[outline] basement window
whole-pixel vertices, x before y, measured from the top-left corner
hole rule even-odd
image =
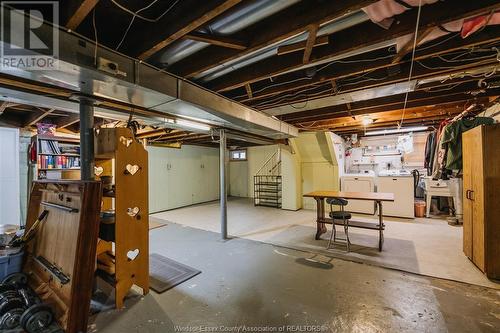
[[[246,161],[247,159],[247,153],[246,149],[243,149],[239,150],[231,150],[230,153],[230,161]]]

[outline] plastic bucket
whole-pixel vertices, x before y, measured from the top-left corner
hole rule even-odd
[[[20,252],[12,255],[0,256],[0,282],[4,278],[10,274],[15,273],[21,272],[23,259],[23,251]]]
[[[426,204],[425,201],[415,201],[414,206],[415,213],[415,217],[424,217],[425,215]]]

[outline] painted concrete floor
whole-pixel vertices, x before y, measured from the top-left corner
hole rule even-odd
[[[346,253],[344,244],[339,244],[332,249],[326,250],[330,231],[322,236],[321,241],[314,240],[316,212],[310,210],[288,211],[265,207],[255,207],[250,199],[230,198],[228,205],[228,230],[230,235],[290,248],[314,252],[360,262],[368,263],[415,273],[470,283],[500,289],[500,283],[489,281],[462,252],[462,227],[451,226],[447,224],[446,220],[421,218],[413,219],[383,218],[386,225],[384,247],[382,252],[378,252],[378,232],[371,230],[350,228],[351,252]],[[218,201],[154,214],[152,216],[154,220],[168,221],[208,231],[220,232],[220,215]],[[376,222],[377,217],[364,215],[355,215],[356,220]]]
[[[307,252],[287,249],[246,239],[236,238],[224,242],[214,233],[171,223],[150,232],[150,250],[201,270],[201,274],[162,294],[151,293],[145,297],[132,295],[127,301],[125,310],[103,312],[92,319],[92,332],[194,332],[239,332],[254,330],[261,332],[440,332],[500,332],[500,294],[497,290],[455,282],[419,276],[369,265],[356,263]]]

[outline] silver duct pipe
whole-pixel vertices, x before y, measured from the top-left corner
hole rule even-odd
[[[217,34],[228,35],[237,32],[292,5],[300,0],[259,0],[252,3],[238,11],[230,14],[222,15],[209,25],[208,32]],[[182,59],[209,46],[210,45],[206,43],[188,40],[183,40],[173,44],[172,46],[158,55],[154,60],[164,64],[172,65]]]
[[[304,32],[274,44],[272,44],[265,48],[248,54],[244,56],[225,63],[219,66],[214,67],[195,76],[194,79],[201,79],[202,82],[207,82],[235,70],[249,65],[277,54],[278,47],[303,41],[307,39],[308,34]],[[323,24],[318,32],[318,36],[328,35],[348,28],[369,20],[369,17],[362,11],[360,10],[336,20]],[[309,64],[304,66],[304,68],[313,65]]]

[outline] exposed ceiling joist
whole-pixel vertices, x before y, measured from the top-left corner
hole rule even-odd
[[[55,123],[55,124],[58,129],[61,128],[65,128],[69,126],[79,122],[80,116],[79,118],[79,114],[69,114],[68,116],[59,118]]]
[[[429,105],[435,105],[447,103],[468,101],[484,97],[500,95],[500,88],[490,89],[476,97],[466,93],[461,89],[454,89],[434,93],[425,91],[419,91],[408,94],[407,108],[418,107]],[[404,107],[404,93],[390,96],[377,98],[369,100],[351,103],[351,107],[350,112],[354,115],[358,115],[381,112],[400,109]],[[312,121],[318,121],[337,117],[348,116],[348,107],[344,104],[283,115],[280,118],[285,121],[294,124]]]
[[[308,27],[308,36],[307,38],[303,56],[303,62],[304,64],[308,63],[314,46],[316,41],[318,29],[319,29],[319,24],[313,24]]]
[[[217,35],[212,35],[204,33],[195,32],[191,32],[187,34],[186,33],[185,38],[188,39],[208,43],[210,44],[237,50],[245,50],[247,47],[246,43],[229,37]]]
[[[184,14],[173,17],[167,15],[158,22],[148,28],[147,31],[138,31],[135,37],[131,37],[131,46],[136,48],[136,54],[139,59],[144,60],[150,57],[157,52],[172,43],[204,25],[214,18],[241,2],[241,0],[209,0],[204,1],[183,1],[176,6],[184,6]],[[151,36],[161,36],[155,39],[152,44],[144,45],[144,35]],[[162,26],[170,33],[164,36],[159,32],[163,31]]]
[[[267,46],[284,40],[305,31],[310,24],[321,24],[344,16],[349,13],[360,9],[376,1],[377,0],[345,0],[341,2],[333,1],[307,0],[309,1],[302,1],[251,26],[239,33],[243,40],[248,40],[249,44],[247,49],[239,52],[232,50],[226,50],[215,47],[209,47],[199,52],[180,61],[170,68],[170,71],[184,77],[190,77],[234,59],[244,56]]]
[[[70,13],[69,18],[66,23],[66,27],[71,30],[75,30],[90,12],[97,4],[100,0],[74,0],[70,1],[66,1],[69,3],[65,5],[69,11],[74,10]]]
[[[245,87],[247,94],[248,98],[250,98],[250,100],[253,96],[252,88],[251,88],[250,84],[246,84]]]
[[[30,115],[25,121],[23,127],[27,127],[32,126],[44,119],[47,116],[51,114],[56,110],[54,109],[50,109],[46,110],[39,110]]]
[[[417,10],[413,9],[395,17],[395,24],[388,30],[382,28],[369,21],[330,35],[330,40],[335,42],[315,48],[311,58],[311,63],[322,61],[377,44],[414,33]],[[229,90],[267,78],[272,77],[303,66],[302,56],[295,53],[291,53],[286,55],[270,57],[231,72],[212,81],[207,84],[210,89],[221,92]],[[423,29],[440,25],[463,18],[490,12],[494,10],[500,9],[500,2],[493,0],[478,0],[474,1],[464,0],[458,0],[453,2],[440,2],[430,5],[423,6],[421,10],[421,25]]]
[[[389,57],[371,61],[361,61],[364,59],[373,57],[377,58],[384,53],[375,51],[371,53],[349,58],[350,64],[344,64],[340,63],[325,68],[312,77],[305,79],[303,71],[297,71],[281,75],[273,78],[273,82],[269,84],[269,80],[265,80],[253,83],[254,89],[253,99],[261,99],[282,93],[301,89],[311,86],[316,86],[321,83],[337,79],[364,73],[368,71],[378,70],[386,68],[388,72],[399,72],[399,65],[403,68],[408,67],[407,62],[402,62],[394,65]],[[481,32],[473,35],[463,40],[458,36],[446,42],[440,44],[435,47],[427,48],[430,45],[423,45],[427,47],[420,52],[417,48],[415,60],[419,61],[463,49],[467,49],[490,43],[500,42],[500,26],[495,27],[488,27]],[[247,102],[249,99],[241,94],[241,88],[224,94],[230,98],[234,98],[241,102]]]
[[[282,55],[298,51],[303,50],[307,47],[306,46],[307,41],[301,41],[303,42],[299,42],[278,47],[277,51],[277,55]],[[326,35],[321,36],[317,37],[314,43],[314,47],[320,46],[323,45],[327,45],[329,42],[329,37]]]

